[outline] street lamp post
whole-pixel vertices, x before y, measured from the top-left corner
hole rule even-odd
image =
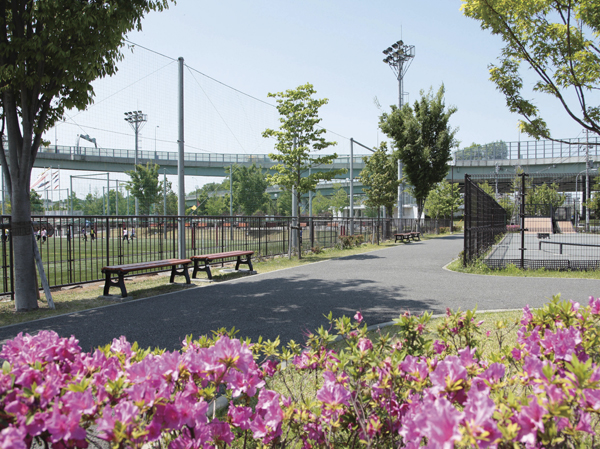
[[[399,98],[399,109],[402,109],[404,101],[404,94],[403,79],[415,55],[415,47],[412,45],[406,45],[401,39],[382,51],[385,56],[383,62],[389,65],[398,80]],[[398,187],[398,197],[397,201],[398,213],[398,219],[403,219],[403,185],[401,182]],[[398,162],[398,180],[401,181],[402,177],[402,166],[400,160]]]
[[[143,114],[142,111],[132,111],[128,112],[124,112],[125,116],[124,120],[128,122],[134,131],[135,135],[134,171],[137,171],[138,159],[138,150],[139,132],[147,121],[147,114]],[[135,216],[139,215],[139,211],[138,200],[136,196],[135,201]]]

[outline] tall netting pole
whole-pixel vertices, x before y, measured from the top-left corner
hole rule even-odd
[[[179,222],[178,226],[179,242],[179,256],[182,260],[186,257],[185,244],[185,188],[184,165],[184,71],[184,60],[181,56],[178,60],[179,70],[179,94],[178,135],[178,189],[179,193],[178,202],[178,208]]]

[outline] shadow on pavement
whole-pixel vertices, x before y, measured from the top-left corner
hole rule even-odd
[[[19,332],[35,333],[44,329],[53,330],[63,337],[75,336],[80,342],[82,349],[87,351],[110,342],[123,334],[130,342],[137,341],[141,347],[157,347],[169,350],[179,349],[182,341],[188,333],[198,337],[223,327],[229,329],[234,327],[240,331],[238,337],[250,337],[254,342],[260,336],[266,339],[274,339],[279,335],[283,344],[292,339],[303,343],[306,332],[329,326],[325,316],[331,311],[334,317],[352,316],[360,309],[367,323],[373,324],[391,321],[405,311],[430,311],[440,307],[438,301],[414,301],[406,298],[401,287],[383,288],[369,279],[346,279],[342,281],[321,280],[298,275],[287,278],[263,278],[254,282],[233,282],[192,289],[103,308],[79,312],[71,315],[0,329],[0,342],[12,338]]]

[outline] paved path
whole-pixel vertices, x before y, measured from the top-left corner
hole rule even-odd
[[[521,308],[527,304],[538,308],[559,291],[565,297],[587,304],[589,295],[600,295],[600,281],[576,279],[520,278],[472,275],[452,272],[443,269],[462,249],[462,235],[405,244],[372,252],[234,280],[145,299],[138,300],[19,325],[0,328],[0,343],[20,332],[34,333],[42,329],[52,329],[64,336],[75,335],[84,351],[111,342],[114,337],[125,335],[129,341],[137,341],[143,347],[159,347],[171,350],[180,348],[180,342],[188,334],[198,336],[222,327],[240,329],[239,336],[255,339],[260,335],[271,340],[279,335],[284,343],[292,339],[303,342],[303,333],[328,324],[323,315],[332,310],[334,316],[352,315],[360,309],[369,325],[391,321],[407,309],[412,312],[427,311],[442,313],[446,307],[468,309],[477,306],[481,310]]]

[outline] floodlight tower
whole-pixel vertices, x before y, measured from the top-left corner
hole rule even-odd
[[[399,108],[402,110],[404,93],[403,84],[403,79],[415,55],[415,47],[411,45],[405,45],[401,39],[383,51],[385,57],[383,60],[384,63],[388,64],[397,77],[399,90]],[[397,216],[399,220],[403,218],[403,195],[404,187],[402,182],[398,186],[397,204],[398,212]],[[398,160],[398,180],[402,180],[402,165],[400,160]]]
[[[124,112],[125,116],[124,120],[128,122],[134,131],[135,133],[134,171],[137,171],[138,159],[138,144],[139,132],[147,121],[147,114],[143,114],[142,111],[132,111],[128,112]],[[135,197],[135,216],[139,215],[138,199]]]
[[[403,104],[404,89],[403,88],[403,79],[415,55],[415,46],[404,44],[401,39],[383,51],[384,55],[386,56],[383,60],[384,63],[388,64],[397,77],[399,88],[399,108],[402,108]]]

